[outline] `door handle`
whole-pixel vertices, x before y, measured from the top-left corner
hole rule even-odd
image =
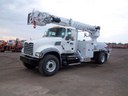
[[[70,42],[70,45],[73,45],[73,42]]]

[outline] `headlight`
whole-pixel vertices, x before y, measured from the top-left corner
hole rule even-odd
[[[35,55],[35,56],[40,57],[41,57],[41,53],[40,52],[36,52]]]

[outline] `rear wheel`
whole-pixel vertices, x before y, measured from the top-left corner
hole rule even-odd
[[[97,54],[96,55],[95,59],[96,63],[100,64],[104,64],[106,61],[107,60],[105,52],[101,52]]]
[[[59,61],[57,57],[53,55],[46,55],[39,63],[39,69],[40,73],[47,76],[51,76],[57,73],[59,69]]]
[[[31,65],[27,63],[24,63],[23,61],[23,65],[28,69],[35,69],[37,67],[35,65]]]

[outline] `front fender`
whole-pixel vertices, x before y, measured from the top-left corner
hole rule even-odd
[[[48,48],[41,51],[41,55],[42,53],[41,57],[42,59],[44,55],[51,52],[55,52],[59,54],[60,56],[60,51],[59,53],[58,49],[54,48],[50,47],[52,48]]]
[[[43,46],[38,48],[34,51],[37,52],[41,53],[40,54],[40,58],[43,58],[44,55],[50,52],[55,52],[59,54],[60,56],[60,53],[58,49],[54,46]]]
[[[54,55],[58,58],[60,63],[60,67],[62,67],[62,64],[61,53],[57,47],[53,46],[44,46],[39,48],[34,52],[38,52],[40,54],[39,59],[42,59],[46,54],[50,54]]]

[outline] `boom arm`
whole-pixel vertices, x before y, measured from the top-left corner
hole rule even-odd
[[[32,12],[28,14],[28,22],[26,23],[31,24],[32,24],[40,26],[46,26],[44,25],[49,24],[51,23],[60,25],[64,26],[68,26],[76,28],[76,29],[89,32],[90,36],[93,40],[97,40],[95,39],[99,37],[100,26],[93,26],[86,24],[76,21],[71,20],[73,19],[68,19],[60,17],[55,16],[45,12],[34,11],[36,12]]]

